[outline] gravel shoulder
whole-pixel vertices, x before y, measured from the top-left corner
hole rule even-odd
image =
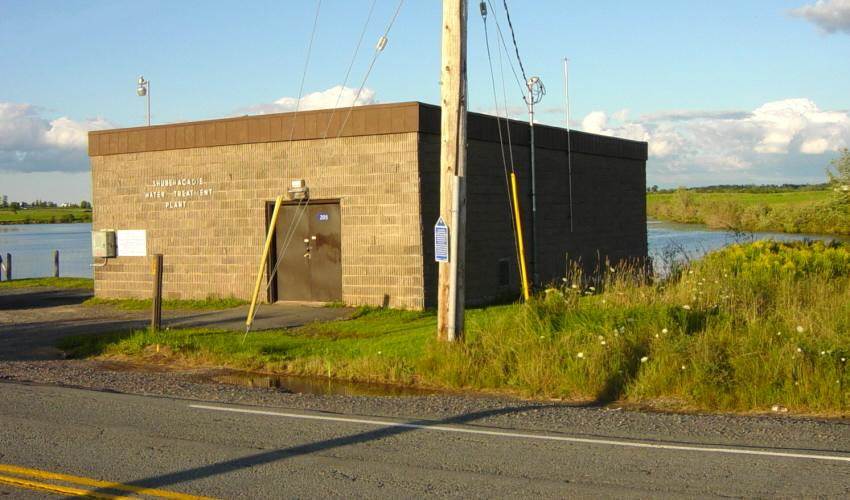
[[[493,411],[491,415],[476,420],[473,424],[502,428],[565,433],[574,436],[616,438],[683,443],[724,445],[765,449],[843,452],[850,453],[850,424],[847,420],[806,418],[768,415],[744,416],[694,414],[676,414],[636,411],[613,407],[587,407],[476,395],[447,394],[399,397],[333,396],[311,394],[294,394],[275,389],[251,388],[208,381],[223,370],[206,369],[146,371],[129,365],[117,370],[115,363],[79,360],[53,360],[49,361],[0,361],[0,382],[56,385],[101,391],[212,402],[319,411],[368,416],[437,420],[468,414]]]

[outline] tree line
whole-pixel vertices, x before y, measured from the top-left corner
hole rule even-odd
[[[37,200],[30,202],[8,201],[8,196],[4,195],[0,198],[0,209],[10,209],[14,210],[36,208],[64,208],[87,209],[91,209],[93,205],[88,201],[84,200],[78,203],[59,203],[51,201]]]

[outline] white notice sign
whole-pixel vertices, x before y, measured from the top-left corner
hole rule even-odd
[[[146,256],[146,230],[117,230],[116,235],[117,257],[133,256]]]

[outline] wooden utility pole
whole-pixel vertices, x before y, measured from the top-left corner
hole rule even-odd
[[[441,73],[441,165],[440,188],[440,217],[448,222],[450,242],[449,262],[439,262],[438,305],[438,339],[451,342],[459,340],[463,337],[465,289],[465,248],[466,192],[465,188],[467,95],[466,62],[467,29],[467,0],[443,0],[442,58]]]

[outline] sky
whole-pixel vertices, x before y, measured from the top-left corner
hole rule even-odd
[[[439,102],[441,3],[436,0],[404,0],[388,35],[388,41],[359,93],[377,42],[399,5],[399,0],[321,0],[309,0],[267,1],[84,1],[0,0],[0,192],[13,200],[78,201],[91,198],[90,167],[86,152],[88,130],[145,125],[145,99],[135,95],[138,75],[149,79],[153,124],[293,110],[302,94],[300,109],[407,101]],[[710,2],[600,0],[580,2],[507,0],[519,52],[527,76],[540,76],[548,91],[537,106],[539,123],[566,125],[563,58],[569,58],[570,123],[572,128],[648,142],[647,184],[667,187],[735,183],[823,183],[827,166],[850,141],[850,0],[717,0]],[[477,1],[469,3],[468,44],[469,110],[525,118],[525,104],[510,65],[520,72],[501,0],[491,0],[487,24],[497,91],[494,99],[485,41],[485,32]],[[315,18],[316,28],[309,61],[306,56]],[[508,50],[500,45],[498,28],[502,31]],[[358,52],[354,52],[361,33],[366,33]]]

